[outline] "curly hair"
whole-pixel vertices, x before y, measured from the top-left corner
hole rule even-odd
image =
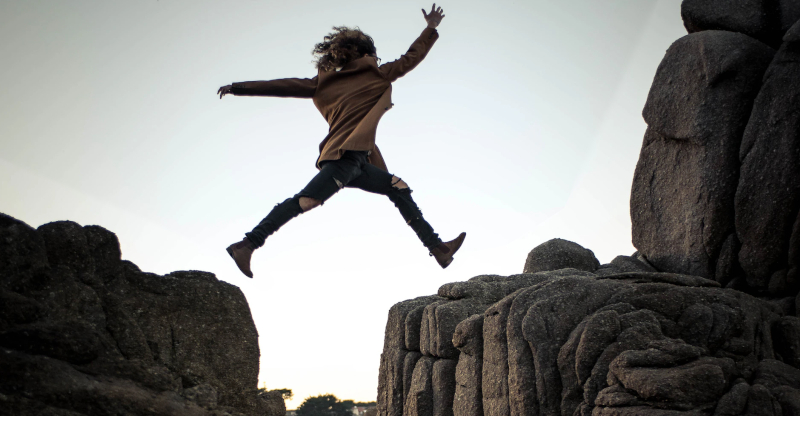
[[[324,37],[323,41],[315,45],[312,53],[315,57],[315,65],[317,69],[324,71],[330,71],[342,67],[348,63],[361,57],[368,54],[375,54],[376,50],[373,39],[368,35],[362,32],[358,27],[352,28],[344,26],[333,26],[334,32],[330,33]]]

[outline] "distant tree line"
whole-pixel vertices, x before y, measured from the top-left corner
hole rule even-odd
[[[298,416],[353,416],[353,407],[358,406],[368,407],[367,411],[369,416],[369,411],[376,407],[376,402],[355,402],[352,400],[339,400],[333,393],[307,397],[295,411]]]

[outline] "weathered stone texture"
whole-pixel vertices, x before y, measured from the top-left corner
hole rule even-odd
[[[134,264],[122,260],[117,236],[100,226],[82,226],[70,221],[53,222],[35,229],[9,216],[0,214],[0,356],[3,377],[0,381],[0,411],[13,414],[161,414],[281,414],[285,409],[282,401],[271,403],[257,393],[259,358],[258,336],[246,299],[238,288],[220,281],[210,272],[181,271],[162,276],[141,272]]]
[[[726,278],[734,264],[723,265],[717,278],[717,262],[723,252],[723,247],[734,232],[734,200],[739,174],[739,149],[741,138],[764,73],[774,53],[768,46],[742,34],[725,31],[704,31],[685,36],[672,44],[658,68],[643,113],[648,127],[635,173],[631,195],[631,213],[634,245],[660,271],[694,275],[712,279]]]
[[[592,251],[584,248],[576,243],[561,239],[553,239],[538,246],[530,252],[526,261],[524,269],[524,273],[531,273],[556,270],[570,268],[591,272],[595,271],[599,267],[599,262]]]
[[[741,243],[738,259],[750,286],[780,295],[795,295],[800,289],[800,84],[800,21],[789,32],[765,75],[741,144],[741,171],[735,199],[736,232]]]
[[[406,383],[404,415],[732,415],[747,414],[770,415],[796,413],[800,404],[800,369],[794,366],[798,318],[785,313],[796,311],[792,301],[768,302],[701,277],[671,273],[634,271],[611,274],[580,272],[573,269],[530,274],[529,286],[517,289],[479,313],[468,315],[461,309],[441,313],[444,318],[434,319],[442,308],[458,303],[457,309],[484,305],[487,285],[496,286],[492,299],[515,286],[501,287],[511,277],[481,276],[464,283],[443,286],[444,293],[469,290],[454,300],[419,300],[426,305],[422,314],[420,352],[406,352],[402,374]],[[459,320],[449,344],[459,352],[457,359],[443,350],[444,335],[434,333],[449,316]],[[414,313],[413,303],[403,302],[407,314]],[[396,335],[408,338],[408,333],[398,331]]]

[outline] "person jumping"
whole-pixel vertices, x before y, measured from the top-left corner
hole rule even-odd
[[[427,26],[403,56],[395,61],[379,65],[373,39],[356,28],[337,27],[313,48],[318,75],[310,79],[293,78],[264,81],[239,82],[219,88],[220,100],[224,95],[312,98],[315,105],[329,124],[329,133],[319,146],[320,153],[316,163],[319,172],[301,192],[277,205],[252,231],[246,233],[244,239],[227,247],[227,251],[241,271],[248,277],[254,277],[250,267],[251,256],[256,249],[264,245],[265,239],[293,218],[322,204],[342,188],[351,187],[387,196],[442,268],[446,268],[464,241],[466,233],[462,233],[452,241],[443,242],[424,218],[411,196],[412,191],[402,179],[389,173],[375,140],[377,126],[382,115],[392,107],[391,99],[392,83],[409,72],[422,61],[438,38],[437,28],[444,16],[442,8],[437,9],[434,3],[429,14],[422,10]]]

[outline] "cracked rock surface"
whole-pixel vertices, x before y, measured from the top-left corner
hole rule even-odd
[[[51,222],[36,229],[5,214],[0,215],[0,414],[6,415],[68,414],[73,415],[198,415],[217,414],[284,415],[283,399],[272,394],[259,395],[256,388],[260,357],[257,332],[245,297],[237,287],[220,281],[210,272],[180,271],[161,276],[140,271],[132,262],[122,260],[117,236],[100,226],[84,226],[68,221]]]

